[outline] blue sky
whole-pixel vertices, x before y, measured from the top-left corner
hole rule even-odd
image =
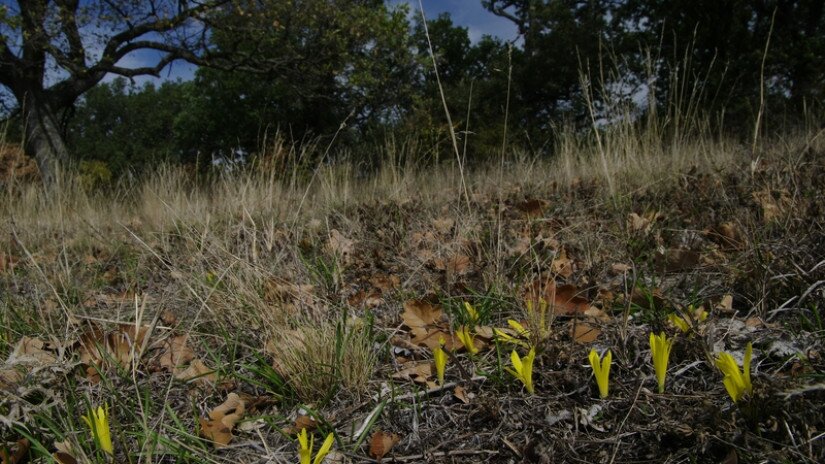
[[[424,11],[428,18],[435,18],[441,13],[448,12],[456,24],[468,28],[468,32],[472,41],[477,41],[484,35],[493,35],[509,41],[517,38],[517,31],[512,22],[488,12],[481,4],[481,0],[422,0]],[[418,0],[390,0],[388,4],[408,3],[413,14],[420,15]]]

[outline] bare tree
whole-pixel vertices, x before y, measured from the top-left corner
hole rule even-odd
[[[24,148],[27,154],[35,158],[45,182],[52,183],[58,165],[67,161],[69,156],[58,118],[62,111],[72,106],[76,100],[110,73],[131,78],[143,75],[157,75],[174,60],[184,60],[201,65],[211,60],[227,65],[220,57],[209,55],[210,19],[223,12],[241,11],[238,2],[223,0],[17,0],[15,5],[0,5],[0,83],[16,100],[24,126]],[[151,59],[148,64],[143,61],[132,65],[138,52],[142,60]]]

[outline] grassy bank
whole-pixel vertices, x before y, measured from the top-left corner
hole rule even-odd
[[[445,162],[435,168],[416,144],[387,143],[385,165],[368,176],[349,164],[322,162],[302,172],[260,166],[197,180],[177,167],[162,168],[144,180],[93,192],[68,175],[56,191],[45,193],[38,185],[9,183],[0,197],[0,345],[3,424],[0,436],[14,452],[26,437],[34,463],[60,452],[84,463],[107,460],[82,418],[92,406],[108,404],[116,462],[297,462],[295,432],[315,428],[316,441],[333,432],[335,462],[370,462],[371,448],[386,438],[399,462],[725,461],[821,462],[825,457],[825,386],[824,334],[825,224],[825,136],[809,130],[761,141],[756,147],[699,131],[680,135],[619,125],[585,136],[562,131],[552,160],[516,153],[476,166]],[[734,405],[713,360],[724,350],[740,358],[748,341],[754,345],[753,391]],[[531,334],[508,333],[536,350],[533,395],[508,372],[512,349],[524,356],[527,347],[497,339],[492,328],[507,328],[510,319],[520,322]],[[647,334],[663,331],[675,338],[665,393],[657,394]],[[613,353],[609,397],[601,400],[586,357],[592,348]],[[443,335],[449,356],[444,387],[437,385],[431,354]],[[471,355],[455,335],[463,326],[471,330],[479,351]],[[689,324],[685,333],[672,324],[673,315]],[[302,157],[284,146],[272,152]],[[477,319],[466,311],[465,300],[478,311]],[[710,314],[706,320],[693,317],[698,308]]]

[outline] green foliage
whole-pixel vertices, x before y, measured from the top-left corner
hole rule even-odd
[[[800,114],[804,107],[822,99],[825,70],[825,5],[819,0],[775,1],[692,1],[628,0],[619,8],[617,17],[626,22],[625,33],[630,39],[658,49],[655,53],[660,57],[656,63],[658,97],[661,102],[676,101],[695,90],[691,86],[700,86],[696,103],[707,111],[724,110],[726,120],[734,124],[751,125],[759,106],[760,88],[764,76],[768,102],[773,111],[786,109],[786,115]],[[673,75],[677,68],[680,75]]]
[[[449,129],[430,53],[430,43],[437,64],[440,81],[449,111],[462,148],[466,138],[468,158],[477,159],[496,151],[500,147],[505,113],[505,103],[507,94],[509,57],[508,45],[495,37],[485,36],[475,44],[471,43],[468,29],[454,24],[449,15],[441,14],[435,19],[428,20],[426,31],[420,17],[416,18],[412,31],[412,42],[415,49],[418,68],[414,105],[405,116],[401,129],[424,137],[435,146],[439,156],[450,158],[454,154],[449,139]],[[513,50],[516,61],[521,56],[519,50]]]
[[[186,110],[186,95],[191,83],[167,82],[158,87],[149,84],[139,87],[130,84],[124,78],[118,78],[110,83],[102,84],[89,91],[77,109],[67,129],[70,148],[77,159],[81,160],[81,171],[92,176],[94,182],[102,181],[100,163],[104,162],[111,172],[109,176],[122,174],[128,169],[141,169],[155,165],[164,160],[178,161],[182,159],[178,149],[179,137],[176,122]]]
[[[87,192],[108,185],[112,179],[112,173],[105,162],[94,160],[89,161],[81,161],[79,165],[79,178],[82,185]]]
[[[743,2],[633,0],[576,2],[565,0],[483,0],[485,9],[514,23],[521,34],[513,45],[488,35],[473,43],[466,27],[456,25],[447,13],[425,22],[405,4],[390,6],[383,0],[307,0],[299,2],[267,0],[256,2],[233,2],[231,7],[210,10],[210,23],[217,25],[209,36],[211,58],[233,56],[199,69],[193,81],[137,86],[121,79],[92,88],[70,116],[67,131],[71,150],[78,160],[105,162],[114,177],[165,161],[210,165],[213,159],[251,159],[275,139],[325,145],[337,133],[331,156],[341,153],[374,168],[384,162],[385,154],[373,148],[389,136],[419,141],[433,151],[432,159],[453,159],[451,128],[471,163],[500,152],[507,116],[510,145],[541,151],[551,145],[555,126],[591,127],[591,106],[604,121],[615,115],[609,110],[616,102],[639,105],[639,95],[651,95],[668,129],[678,128],[684,115],[723,114],[725,125],[740,134],[750,130],[759,107],[764,76],[766,106],[797,119],[825,97],[825,6],[814,0]],[[582,77],[593,83],[590,102],[582,91]],[[454,126],[450,128],[445,117],[442,91]],[[316,166],[318,159],[300,159],[304,166]],[[438,80],[434,71],[430,46],[438,67]]]
[[[298,140],[308,136],[332,136],[345,121],[355,129],[392,122],[409,101],[414,64],[410,50],[405,9],[390,10],[379,0],[342,1],[336,0],[314,0],[295,3],[270,0],[237,16],[229,16],[226,21],[242,21],[252,33],[240,46],[241,52],[264,59],[262,69],[227,71],[208,69],[199,70],[188,99],[189,111],[179,122],[184,128],[182,143],[191,150],[231,157],[236,153],[255,153],[278,129]],[[235,38],[217,31],[213,37],[217,53],[238,46]],[[357,132],[344,132],[350,138],[358,136]]]
[[[608,57],[608,49],[612,46],[612,53],[624,55],[620,39],[622,27],[609,19],[615,12],[614,1],[600,0],[584,2],[545,0],[483,0],[483,4],[490,11],[512,21],[523,35],[522,58],[514,63],[514,106],[521,109],[522,123],[531,130],[547,130],[552,122],[567,119],[580,125],[587,124],[588,112],[581,94],[580,75],[582,71],[598,78]],[[633,44],[633,51],[639,44]]]

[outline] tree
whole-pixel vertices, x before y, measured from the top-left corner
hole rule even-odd
[[[735,129],[750,126],[757,111],[765,102],[772,111],[792,117],[825,98],[825,2],[817,0],[482,0],[488,11],[514,22],[523,38],[524,60],[514,69],[516,105],[525,107],[525,126],[541,130],[550,120],[564,117],[587,123],[588,115],[583,103],[578,73],[585,71],[602,84],[606,92],[622,91],[628,98],[652,81],[659,105],[673,112],[685,111],[685,106],[709,114],[723,112],[726,125]],[[603,105],[596,94],[595,106]],[[612,68],[612,74],[602,70]]]
[[[427,20],[426,32],[421,18],[417,15],[412,30],[412,42],[415,49],[419,68],[414,105],[405,121],[407,127],[418,135],[429,133],[436,141],[448,140],[449,134],[439,87],[440,81],[455,130],[460,131],[459,138],[469,137],[467,146],[470,153],[489,152],[492,147],[500,147],[507,94],[508,46],[499,39],[484,35],[476,44],[471,42],[468,29],[455,24],[449,14],[442,13],[436,18]],[[439,80],[437,80],[432,63],[430,44],[438,66]],[[519,51],[515,50],[516,62],[521,55]],[[462,133],[467,126],[470,134]]]
[[[228,72],[220,69],[202,68],[198,70],[189,97],[188,109],[179,121],[180,133],[187,138],[183,143],[189,149],[191,160],[198,151],[206,162],[212,156],[230,156],[234,150],[249,154],[257,153],[277,129],[298,139],[333,136],[345,120],[349,129],[343,134],[355,140],[369,127],[391,123],[410,102],[415,64],[411,53],[405,8],[388,8],[383,0],[304,0],[299,2],[269,1],[261,4],[264,8],[244,11],[243,15],[222,20],[224,28],[214,32],[210,39],[215,53],[229,48],[264,57],[276,57],[291,64],[266,72]],[[228,30],[243,27],[250,32],[239,42],[235,33],[224,32],[233,21],[237,23]]]
[[[27,154],[35,158],[46,184],[52,181],[58,164],[68,162],[69,154],[59,118],[62,113],[110,73],[130,78],[142,75],[158,75],[169,63],[181,59],[200,64],[230,56],[211,56],[207,45],[210,23],[210,15],[230,6],[229,0],[146,0],[140,1],[118,0],[18,0],[12,6],[0,5],[0,83],[16,100],[24,127],[24,148]],[[129,58],[149,50],[154,59],[148,64],[128,65]]]
[[[786,109],[789,116],[800,114],[804,107],[825,98],[825,4],[820,0],[672,0],[627,0],[619,9],[616,16],[631,25],[636,40],[656,48],[660,61],[656,64],[659,99],[672,99],[670,93],[683,91],[667,75],[674,69],[682,69],[682,86],[695,84],[683,80],[687,77],[705,89],[700,101],[693,102],[707,109],[725,110],[727,123],[750,125],[760,103],[760,87],[765,83],[768,98],[773,104],[773,110]]]
[[[609,20],[619,2],[612,0],[483,0],[482,5],[491,12],[514,23],[523,39],[523,58],[514,69],[515,83],[515,104],[523,108],[524,119],[520,123],[533,130],[544,131],[555,119],[568,118],[581,122],[587,119],[587,109],[582,106],[580,71],[598,73],[600,61],[608,44],[618,44],[617,36],[621,34],[621,28]],[[612,53],[620,54],[624,51],[613,49]]]
[[[75,160],[91,162],[95,161],[104,162],[113,175],[118,176],[128,171],[138,172],[157,164],[160,160],[180,161],[182,153],[181,136],[176,123],[179,117],[186,112],[187,97],[192,86],[192,82],[165,82],[158,86],[148,83],[140,87],[131,84],[124,78],[118,78],[109,83],[101,83],[87,92],[76,105],[67,127],[67,143]]]

